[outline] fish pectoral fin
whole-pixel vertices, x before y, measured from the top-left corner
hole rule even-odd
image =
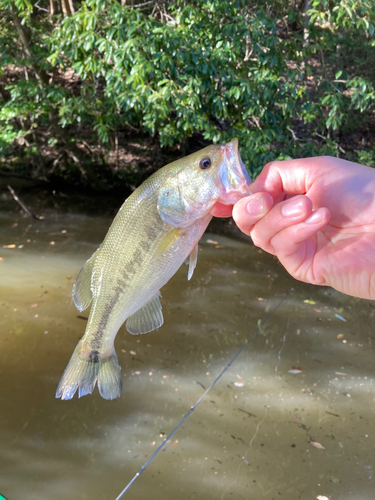
[[[91,281],[93,266],[96,256],[98,249],[92,256],[84,265],[81,269],[75,281],[72,294],[74,302],[77,308],[81,312],[83,311],[90,305],[92,298]]]
[[[161,311],[162,307],[159,298],[162,295],[158,291],[150,300],[126,320],[126,328],[128,332],[134,335],[147,333],[154,330],[162,325],[164,321],[163,316]]]
[[[157,257],[164,253],[171,248],[172,245],[180,238],[184,235],[184,231],[180,228],[172,228],[166,235],[160,243],[156,251],[155,256],[156,257]]]
[[[186,262],[186,264],[189,264],[188,275],[188,280],[190,280],[193,275],[194,270],[196,266],[198,254],[198,244],[196,244],[194,248],[190,254],[189,258]]]

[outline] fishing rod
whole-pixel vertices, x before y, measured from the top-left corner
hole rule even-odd
[[[270,320],[283,303],[287,300],[295,288],[291,288],[279,302],[275,307],[258,326],[258,327],[219,374],[216,378],[191,408],[188,412],[171,432],[164,440],[142,467],[139,470],[118,496],[115,500],[120,500],[130,488],[136,480],[164,447],[177,431],[206,396],[243,351],[258,334],[262,329]]]

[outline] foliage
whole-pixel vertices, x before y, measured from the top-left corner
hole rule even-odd
[[[304,2],[293,2],[196,0],[162,4],[148,2],[149,8],[129,6],[114,0],[88,0],[75,4],[75,13],[62,19],[62,14],[51,16],[47,13],[49,2],[40,0],[38,9],[27,0],[0,0],[0,15],[5,22],[0,34],[0,51],[6,84],[0,87],[0,154],[9,155],[20,147],[23,139],[35,145],[41,152],[62,145],[68,148],[86,143],[110,147],[116,130],[135,128],[158,138],[162,146],[174,146],[193,136],[200,137],[205,141],[224,142],[235,136],[239,138],[242,156],[255,173],[272,159],[321,154],[341,154],[340,135],[344,129],[350,130],[352,115],[359,115],[365,124],[375,111],[374,69],[366,61],[375,59],[375,4],[370,0],[311,0],[311,11],[303,12]],[[19,18],[30,43],[24,44],[15,17]]]

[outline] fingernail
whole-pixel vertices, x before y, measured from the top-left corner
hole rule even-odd
[[[297,216],[301,214],[303,209],[303,207],[301,201],[292,199],[287,203],[283,206],[281,211],[284,216],[289,217]]]
[[[261,215],[264,211],[264,206],[262,202],[259,198],[260,197],[258,197],[251,199],[247,204],[247,210],[249,214],[254,216],[259,215]]]
[[[321,209],[316,210],[318,211],[313,212],[311,216],[305,220],[305,223],[310,224],[314,224],[322,221],[322,220],[324,216],[324,211]]]

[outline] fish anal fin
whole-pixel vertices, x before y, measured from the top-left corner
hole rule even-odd
[[[158,292],[144,305],[137,311],[127,319],[126,323],[126,327],[129,333],[134,335],[147,333],[154,330],[162,325],[164,321],[163,316],[161,311],[162,307],[160,303],[159,297],[161,297],[160,292]]]
[[[180,228],[172,228],[165,236],[159,245],[156,252],[155,257],[157,257],[169,250],[174,243],[184,235],[184,231]]]
[[[97,250],[88,261],[87,261],[81,269],[74,283],[72,292],[73,300],[77,308],[81,312],[83,311],[90,305],[92,298],[91,281],[93,266],[97,252]]]

